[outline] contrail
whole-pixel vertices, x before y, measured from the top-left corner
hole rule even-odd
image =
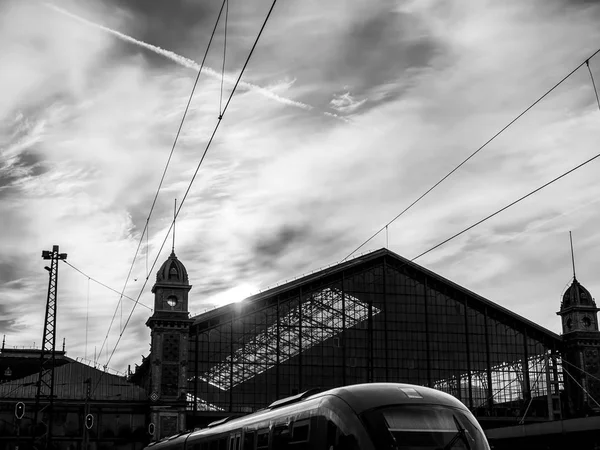
[[[52,4],[44,3],[44,5],[63,15],[67,16],[84,24],[112,35],[124,41],[129,42],[163,56],[184,67],[192,69],[196,71],[200,70],[200,65],[194,61],[178,54],[136,39],[117,31],[78,16]],[[296,107],[305,110],[311,110],[314,108],[307,104],[282,97],[267,89],[244,81],[240,81],[239,86],[258,93],[266,97],[283,104]],[[204,67],[201,72],[216,79],[221,79],[221,74],[215,70],[210,68]],[[236,79],[228,75],[224,75],[224,80],[232,85],[235,84]]]

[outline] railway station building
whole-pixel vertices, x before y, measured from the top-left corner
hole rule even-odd
[[[558,335],[384,248],[295,280],[253,296],[190,318],[187,298],[192,287],[185,267],[173,252],[159,270],[152,291],[155,297],[154,312],[147,322],[151,330],[151,353],[137,370],[132,380],[146,387],[150,404],[149,420],[157,427],[154,440],[226,417],[250,413],[278,399],[315,388],[325,389],[343,385],[370,382],[403,382],[432,387],[451,394],[468,406],[485,428],[532,424],[600,414],[600,389],[598,309],[590,293],[574,278],[558,307],[564,334]]]
[[[151,442],[228,417],[244,415],[270,405],[273,401],[307,391],[368,382],[402,382],[431,387],[454,395],[470,409],[483,426],[497,449],[569,448],[588,449],[600,445],[600,368],[597,306],[591,294],[575,277],[556,307],[563,333],[558,335],[384,248],[289,282],[243,300],[190,318],[188,303],[193,291],[185,265],[172,253],[159,270],[153,287],[154,311],[146,323],[151,331],[151,352],[129,377],[109,374],[57,352],[53,441],[57,448],[111,448],[138,449]],[[31,435],[40,352],[2,348],[0,357],[0,448],[12,449]],[[25,403],[24,417],[15,421],[15,402]],[[93,425],[87,430],[84,417],[94,415]]]

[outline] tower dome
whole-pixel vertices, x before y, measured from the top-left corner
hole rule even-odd
[[[168,259],[161,266],[157,273],[156,283],[167,284],[188,285],[189,283],[187,270],[181,261],[179,261],[173,250]]]
[[[565,309],[574,306],[587,306],[596,307],[595,302],[590,293],[587,289],[578,282],[576,278],[574,278],[572,283],[568,289],[564,292],[562,300],[561,309]]]

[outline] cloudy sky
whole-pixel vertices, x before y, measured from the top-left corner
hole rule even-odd
[[[190,273],[192,314],[240,299],[276,283],[339,261],[600,47],[600,3],[560,0],[459,1],[283,0],[277,4],[244,77],[182,209],[177,225],[176,252]],[[72,265],[117,290],[122,289],[140,238],[143,244],[125,293],[135,299],[150,276],[140,301],[152,306],[151,286],[158,266],[148,273],[156,257],[159,265],[169,254],[170,243],[157,255],[171,221],[174,198],[182,199],[219,114],[224,33],[221,22],[203,74],[149,223],[149,235],[141,237],[156,190],[220,5],[220,0],[35,1],[7,0],[0,3],[0,251],[0,331],[9,346],[40,346],[47,282],[41,251],[58,244]],[[600,161],[594,162],[488,222],[420,259],[418,263],[558,333],[560,296],[572,277],[568,233],[573,230],[578,278],[594,295],[600,295]],[[410,258],[599,152],[600,114],[586,66],[389,228],[389,248]],[[59,279],[58,340],[66,337],[68,355],[93,359],[103,346],[99,361],[104,365],[134,304],[128,299],[117,309],[119,297],[61,263]],[[223,95],[228,95],[270,5],[269,0],[230,1]],[[149,351],[148,309],[138,305],[109,366],[122,371]],[[360,250],[367,251],[387,245],[383,234]],[[600,84],[600,55],[589,62]],[[107,329],[117,307],[113,328]]]

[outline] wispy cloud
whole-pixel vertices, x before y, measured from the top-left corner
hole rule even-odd
[[[67,11],[52,4],[46,3],[45,5],[55,11],[69,17],[95,29],[108,33],[122,40],[133,44],[165,57],[182,66],[196,71],[200,70],[200,64],[188,58],[182,56],[173,52],[145,42],[136,39],[120,32],[90,21]],[[314,109],[310,105],[280,96],[271,90],[244,81],[240,81],[239,86],[257,93],[270,99],[283,104],[306,110]],[[221,80],[222,74],[211,68],[207,67],[203,67],[201,72],[216,79]],[[226,73],[223,78],[228,84],[235,85],[236,78]]]
[[[359,108],[368,100],[365,99],[358,101],[348,92],[342,94],[335,96],[330,102],[331,107],[337,111],[347,114],[355,112]]]

